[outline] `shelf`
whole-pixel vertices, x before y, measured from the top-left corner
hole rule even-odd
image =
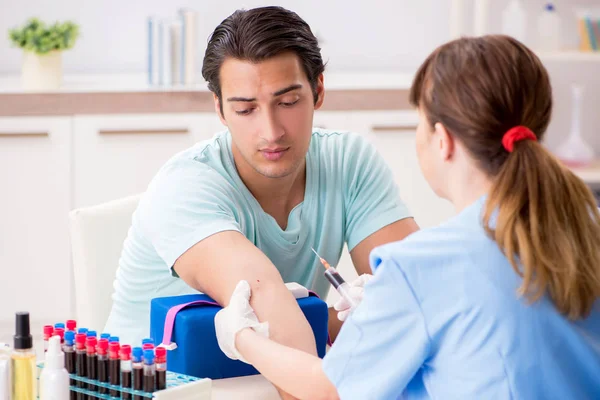
[[[596,160],[595,162],[590,165],[586,167],[572,167],[571,170],[584,181],[589,184],[600,184],[600,160]]]
[[[543,51],[537,52],[538,55],[542,61],[571,62],[600,62],[600,51],[592,52],[588,52],[573,50],[568,51],[564,51],[548,52]]]
[[[65,74],[60,90],[45,92],[48,93],[104,93],[111,92],[122,93],[141,92],[145,93],[152,92],[209,92],[205,81],[186,86],[182,85],[168,86],[148,85],[146,73],[130,73],[128,74]],[[409,90],[412,83],[414,73],[397,73],[381,71],[371,71],[367,72],[359,71],[334,72],[325,72],[325,83],[327,90]],[[17,74],[0,74],[0,94],[29,94],[34,93],[22,90],[21,76]]]

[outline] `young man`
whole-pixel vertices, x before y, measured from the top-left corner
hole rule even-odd
[[[173,157],[159,172],[150,184],[135,213],[116,276],[113,308],[106,329],[132,341],[138,341],[148,333],[150,300],[155,297],[204,292],[224,306],[240,280],[247,280],[252,286],[252,306],[259,318],[270,321],[270,338],[316,355],[313,333],[294,299],[283,282],[296,282],[316,291],[323,299],[330,288],[311,246],[335,266],[346,242],[358,274],[369,273],[368,255],[374,247],[401,239],[418,229],[400,198],[391,173],[371,145],[356,135],[312,128],[313,112],[320,108],[324,99],[323,63],[317,40],[306,23],[296,14],[278,6],[234,12],[216,28],[208,44],[203,65],[203,75],[214,95],[215,108],[227,130]]]

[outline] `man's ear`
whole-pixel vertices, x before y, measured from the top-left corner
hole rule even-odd
[[[317,79],[316,91],[317,93],[317,100],[316,100],[314,109],[316,110],[320,109],[324,101],[325,94],[324,85],[324,76],[322,72]]]
[[[438,143],[439,149],[443,160],[445,161],[449,160],[453,156],[455,149],[455,139],[449,132],[444,125],[438,122],[434,125],[435,139]]]
[[[224,126],[228,126],[223,114],[221,111],[221,106],[220,101],[218,97],[215,93],[213,93],[213,97],[215,108],[215,110],[221,122]]]

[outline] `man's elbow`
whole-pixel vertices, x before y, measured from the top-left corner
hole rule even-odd
[[[255,299],[256,300],[266,301],[272,306],[278,304],[281,299],[281,296],[287,296],[290,300],[293,299],[293,295],[289,291],[279,276],[264,276],[260,279],[253,279],[248,281],[251,288],[251,305]]]

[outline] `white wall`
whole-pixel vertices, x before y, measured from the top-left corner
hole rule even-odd
[[[182,7],[192,8],[201,12],[199,35],[203,45],[215,26],[236,9],[268,5],[275,3],[295,11],[309,23],[317,35],[324,39],[324,44],[331,57],[331,67],[337,69],[413,69],[437,45],[448,39],[450,0],[286,0],[275,2],[260,0],[178,0],[174,1],[156,0],[0,0],[0,72],[18,72],[20,64],[20,51],[10,47],[6,34],[8,28],[22,24],[28,17],[37,16],[48,21],[72,19],[81,24],[82,36],[74,49],[65,54],[65,68],[67,72],[125,72],[144,71],[146,60],[146,16],[153,15],[169,17]],[[557,6],[565,20],[566,36],[572,43],[576,33],[570,0],[557,0]],[[490,30],[499,30],[499,15],[508,0],[487,0],[491,4]],[[544,0],[522,0],[533,17],[543,4]],[[577,0],[577,4],[599,4],[598,0]],[[472,8],[473,0],[464,0],[468,8]]]
[[[440,7],[435,0],[415,1],[374,0],[368,1],[316,0],[287,0],[276,2],[257,0],[246,1],[226,0],[179,0],[175,1],[155,0],[97,0],[93,1],[69,0],[32,0],[25,2],[18,0],[1,0],[0,33],[2,38],[8,28],[20,24],[33,14],[50,21],[72,19],[81,24],[82,34],[80,42],[65,56],[65,67],[67,71],[105,72],[144,71],[146,63],[146,16],[153,15],[168,17],[175,14],[179,8],[188,7],[201,12],[199,34],[203,49],[209,35],[220,22],[238,8],[248,8],[275,3],[295,11],[310,24],[318,36],[324,38],[324,45],[330,50],[332,57],[331,66],[346,69],[369,69],[414,68],[434,46],[447,39],[448,26],[443,9],[449,7],[449,1],[444,1]],[[8,40],[0,39],[0,72],[19,71],[20,52],[9,47]],[[414,41],[415,33],[420,39]],[[406,40],[398,41],[403,35]]]
[[[33,15],[49,21],[72,19],[81,25],[82,35],[75,48],[65,53],[64,64],[66,73],[143,72],[146,67],[146,17],[150,15],[173,16],[180,7],[189,7],[201,12],[199,34],[202,40],[198,53],[203,56],[206,40],[216,25],[237,8],[249,8],[274,3],[260,0],[243,1],[229,0],[179,0],[175,1],[157,0],[0,0],[0,73],[18,73],[20,67],[21,51],[10,47],[6,34],[8,28],[19,25]],[[413,71],[433,48],[449,39],[449,20],[450,0],[284,0],[276,3],[295,11],[311,25],[317,36],[323,39],[324,52],[329,58],[329,70],[362,70]],[[568,82],[579,81],[586,83],[583,127],[585,136],[600,153],[600,136],[595,133],[596,126],[600,126],[600,115],[596,112],[600,97],[600,63],[574,64],[553,63],[548,65],[556,92],[557,111],[546,141],[550,147],[556,146],[569,128],[569,111],[570,101]],[[559,0],[555,2],[563,21],[565,42],[576,45],[577,35],[574,10],[574,5],[599,6],[600,0]],[[500,15],[508,0],[488,0],[491,5],[490,16],[490,32],[500,30]],[[535,35],[535,15],[543,6],[545,0],[522,0],[531,16],[529,36]],[[472,8],[474,0],[464,0],[468,8]]]

